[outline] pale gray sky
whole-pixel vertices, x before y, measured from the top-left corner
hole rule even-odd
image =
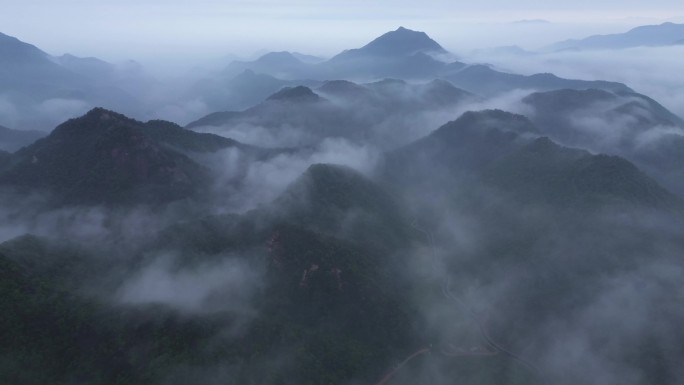
[[[495,0],[465,1],[447,0],[250,0],[0,0],[0,31],[36,45],[52,54],[71,53],[83,56],[98,56],[109,60],[189,57],[220,57],[232,52],[247,56],[259,50],[294,50],[321,55],[331,55],[345,48],[357,47],[384,32],[395,29],[400,25],[426,32],[450,50],[469,50],[473,48],[516,44],[533,48],[562,39],[598,33],[620,32],[637,25],[684,20],[684,0],[575,0],[571,1]],[[544,19],[553,22],[549,24],[512,24],[521,19]]]

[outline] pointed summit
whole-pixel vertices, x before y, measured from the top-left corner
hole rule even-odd
[[[381,56],[409,56],[420,52],[429,53],[444,53],[447,51],[424,32],[410,30],[400,26],[397,30],[385,33],[358,50],[365,52],[364,53]]]
[[[410,30],[400,26],[397,30],[388,32],[375,39],[361,48],[348,50],[343,52],[331,59],[332,62],[336,62],[350,60],[355,60],[361,58],[405,58],[420,53],[435,54],[439,54],[448,52],[444,48],[431,38],[424,32]]]
[[[312,102],[318,102],[321,98],[309,88],[305,86],[297,86],[295,87],[286,87],[277,92],[269,97],[267,100],[276,101],[289,101]]]

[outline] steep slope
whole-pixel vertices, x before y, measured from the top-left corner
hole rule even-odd
[[[191,196],[197,192],[207,176],[207,170],[170,146],[179,147],[187,151],[208,150],[235,145],[231,140],[183,131],[180,127],[153,122],[145,124],[116,113],[98,108],[79,118],[68,121],[59,126],[48,136],[12,155],[11,166],[0,175],[0,183],[21,188],[46,190],[56,195],[56,199],[70,203],[139,203],[166,202]]]
[[[522,101],[532,108],[530,117],[539,127],[543,127],[544,134],[565,145],[589,149],[595,152],[616,154],[624,157],[635,163],[673,191],[681,194],[684,190],[681,167],[684,139],[684,121],[652,99],[640,94],[620,92],[615,93],[597,90],[560,90],[549,92],[531,94]]]
[[[361,48],[347,50],[335,56],[328,61],[318,65],[332,75],[338,78],[369,78],[396,77],[408,79],[429,77],[445,67],[445,63],[434,59],[431,55],[447,54],[445,50],[436,42],[423,32],[414,31],[401,27],[396,30],[387,33],[375,39]]]
[[[407,57],[421,52],[426,53],[444,53],[446,52],[438,43],[433,40],[424,32],[414,31],[401,27],[396,30],[386,33],[360,48],[356,49],[348,50],[332,58],[331,61],[336,61],[351,60],[355,58],[368,56],[381,57]]]
[[[387,154],[383,175],[390,184],[411,194],[442,194],[453,195],[453,191],[477,191],[483,187],[492,186],[499,190],[501,195],[531,204],[550,204],[555,207],[571,206],[588,208],[603,204],[616,203],[645,207],[677,207],[681,204],[679,199],[640,171],[633,164],[622,158],[591,154],[586,151],[564,148],[546,138],[536,139],[541,133],[526,117],[495,110],[465,113],[462,117],[441,127],[430,135],[407,146]]]
[[[625,159],[614,156],[592,155],[585,151],[561,147],[546,138],[540,138],[490,165],[482,176],[488,184],[495,186],[507,194],[530,203],[549,203],[556,206],[577,206],[594,207],[615,203],[626,203],[642,207],[672,207],[680,204],[679,199],[663,188]]]
[[[28,81],[27,76],[31,81],[39,83],[46,81],[50,81],[64,84],[70,82],[79,82],[78,76],[55,63],[53,61],[49,55],[31,44],[25,43],[13,37],[0,33],[0,83],[5,87],[9,88],[18,86],[22,81]]]
[[[467,112],[457,119],[442,126],[426,137],[387,154],[383,174],[393,183],[408,189],[422,190],[438,181],[444,185],[438,188],[447,190],[459,184],[462,179],[478,175],[487,165],[513,151],[538,134],[537,128],[525,117],[498,110],[488,110],[476,112]]]

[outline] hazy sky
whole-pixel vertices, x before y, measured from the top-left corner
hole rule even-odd
[[[111,60],[130,58],[144,60],[151,57],[168,58],[190,54],[206,58],[226,56],[229,52],[248,56],[260,50],[297,50],[320,55],[331,55],[345,48],[357,47],[375,36],[402,25],[408,28],[424,30],[450,50],[466,50],[478,47],[516,44],[533,48],[562,39],[598,33],[620,32],[637,25],[684,20],[684,2],[680,0],[575,0],[571,1],[495,0],[466,1],[446,0],[296,0],[292,1],[258,0],[246,1],[224,0],[0,0],[0,31],[36,45],[52,54],[71,53],[83,56],[98,56]],[[547,19],[551,24],[512,22],[531,19]]]

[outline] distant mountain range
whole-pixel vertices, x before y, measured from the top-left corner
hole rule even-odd
[[[545,48],[549,51],[576,50],[609,49],[619,49],[644,46],[668,46],[676,44],[684,39],[684,24],[677,24],[668,22],[658,25],[639,26],[624,33],[605,35],[596,35],[578,40],[568,40],[556,43]]]
[[[48,129],[59,123],[49,110],[57,110],[57,119],[64,119],[63,113],[72,114],[85,112],[89,106],[103,105],[132,114],[141,113],[141,102],[131,94],[149,85],[149,79],[132,63],[122,66],[117,66],[95,58],[80,58],[72,55],[52,56],[34,46],[7,35],[0,34],[0,86],[7,101],[13,108],[15,121],[11,124],[27,129]]]
[[[15,130],[1,126],[0,127],[0,150],[9,152],[13,152],[23,147],[31,144],[42,137],[46,136],[47,132],[27,130]]]
[[[583,89],[588,88],[596,88],[627,91],[628,87],[619,83],[573,80],[559,78],[551,74],[541,74],[526,76],[502,72],[485,65],[470,65],[450,59],[449,53],[438,43],[423,32],[414,31],[401,27],[375,39],[361,48],[347,50],[326,61],[314,64],[306,63],[287,52],[276,52],[267,54],[252,62],[234,62],[223,72],[226,77],[239,76],[245,70],[280,79],[280,83],[291,82],[312,85],[311,79],[322,81],[333,79],[342,79],[356,81],[367,81],[385,78],[394,78],[408,80],[429,80],[440,78],[449,80],[457,86],[474,93],[486,96],[508,91],[518,88],[546,90],[565,88]]]
[[[272,135],[296,138],[296,142],[288,143],[289,147],[314,144],[326,137],[345,138],[354,141],[369,141],[383,148],[394,146],[411,137],[411,131],[416,129],[409,122],[432,119],[429,112],[440,112],[479,101],[479,97],[456,87],[448,81],[436,80],[422,84],[412,84],[396,79],[386,79],[378,82],[358,84],[343,80],[329,81],[314,89],[302,86],[282,88],[253,107],[240,111],[226,111],[213,113],[187,124],[188,129],[216,132],[226,136],[237,135],[238,131],[249,137],[250,126],[268,130]],[[384,124],[389,125],[384,130],[374,129]]]

